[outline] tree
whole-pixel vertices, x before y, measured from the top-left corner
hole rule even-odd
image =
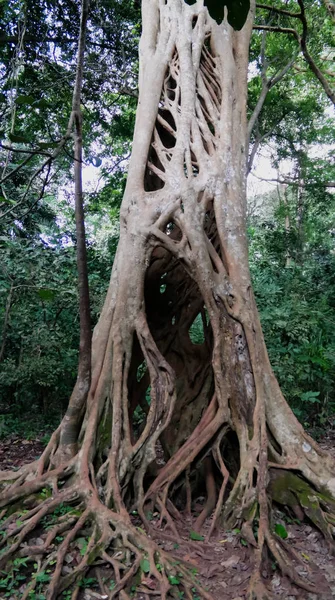
[[[1,497],[3,536],[1,562],[6,563],[19,551],[21,557],[42,557],[22,598],[28,598],[45,576],[50,579],[45,597],[51,600],[69,587],[76,599],[81,577],[98,558],[112,567],[115,584],[108,597],[129,599],[131,586],[141,572],[150,573],[163,599],[172,597],[171,586],[176,581],[190,598],[192,587],[200,591],[202,598],[210,598],[183,566],[177,565],[183,580],[176,579],[174,563],[152,538],[169,534],[153,528],[146,513],[156,509],[176,537],[178,533],[174,520],[181,505],[189,506],[196,476],[203,476],[208,499],[195,525],[199,530],[207,516],[214,511],[210,534],[220,518],[230,525],[240,523],[243,535],[255,549],[254,571],[250,584],[250,599],[269,596],[260,576],[264,548],[268,548],[284,572],[305,589],[314,589],[293,570],[289,548],[271,528],[271,500],[307,515],[330,541],[335,517],[335,464],[304,431],[283,397],[269,361],[250,280],[246,228],[247,120],[246,116],[248,54],[255,7],[253,2],[245,25],[235,31],[225,17],[219,25],[199,0],[188,6],[183,0],[142,0],[143,31],[140,46],[139,98],[130,166],[120,217],[120,238],[105,304],[94,333],[92,349],[92,380],[83,421],[70,400],[68,412],[39,460],[17,472],[0,474],[4,487]],[[78,565],[64,575],[63,562],[80,532],[90,530],[90,537]],[[51,517],[53,527],[44,536],[42,546],[30,543],[33,531]],[[147,417],[142,431],[132,427],[132,416],[139,406]],[[202,323],[202,344],[191,343],[192,325]],[[150,538],[132,522],[131,512],[135,507]],[[163,448],[165,464],[159,469],[154,461],[159,443]],[[214,473],[220,488],[213,486]],[[77,417],[69,425],[69,415]]]
[[[332,333],[334,325],[334,241],[331,228],[334,221],[334,195],[328,193],[320,185],[304,186],[304,208],[302,222],[297,219],[299,206],[296,186],[287,186],[287,190],[275,190],[261,203],[258,198],[259,214],[254,213],[248,220],[248,230],[252,279],[263,330],[271,363],[286,398],[299,420],[313,427],[316,434],[322,432],[327,422],[332,422],[334,414],[334,405],[331,391],[334,386],[335,364],[334,342]],[[313,170],[305,169],[306,180],[313,178]]]

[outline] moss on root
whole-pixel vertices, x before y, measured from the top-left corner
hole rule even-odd
[[[327,494],[316,491],[310,484],[294,473],[280,469],[271,469],[270,474],[270,481],[268,490],[273,500],[277,503],[288,507],[296,513],[297,507],[304,513],[323,534],[327,539],[332,540],[333,538],[332,528],[330,524],[334,521],[335,503],[333,499]]]

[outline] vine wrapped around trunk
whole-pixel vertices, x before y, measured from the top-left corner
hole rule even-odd
[[[250,584],[250,598],[269,597],[260,576],[263,551],[266,546],[287,575],[307,590],[313,586],[299,579],[292,566],[291,549],[271,531],[271,499],[309,517],[330,541],[335,520],[335,465],[306,434],[285,401],[270,366],[251,285],[246,234],[246,160],[248,154],[246,108],[248,54],[254,6],[243,29],[236,33],[225,20],[219,26],[209,15],[201,0],[190,6],[182,0],[143,0],[143,30],[140,48],[140,90],[132,154],[126,190],[121,209],[120,238],[106,301],[93,337],[91,386],[82,424],[70,401],[68,412],[40,459],[17,472],[0,474],[4,487],[0,499],[3,535],[0,559],[2,566],[17,554],[34,560],[38,556],[38,572],[51,571],[46,596],[50,600],[58,597],[62,591],[71,588],[73,600],[78,597],[80,581],[90,566],[98,560],[111,565],[116,586],[106,594],[111,598],[129,599],[131,585],[141,585],[138,578],[144,557],[148,562],[148,570],[159,587],[161,598],[172,598],[173,562],[152,539],[166,534],[152,526],[146,516],[148,509],[157,511],[174,535],[178,535],[175,519],[179,509],[190,508],[194,486],[201,484],[207,491],[207,501],[194,526],[199,530],[207,516],[214,512],[210,534],[220,518],[229,525],[240,524],[244,538],[255,547],[254,571]],[[64,575],[64,560],[81,531],[89,529],[91,537],[78,565]],[[40,546],[32,546],[29,540],[51,514],[54,519]],[[199,586],[181,565],[185,595],[192,599],[191,589]],[[202,323],[203,338],[199,344],[192,343],[190,329],[195,320]],[[141,409],[146,417],[141,432],[132,426],[134,412]],[[150,538],[132,524],[130,513],[136,509]],[[164,449],[164,466],[156,465],[157,447]],[[36,574],[22,597],[27,598],[37,585]],[[75,445],[72,437],[81,426]],[[201,598],[211,597],[202,589]]]

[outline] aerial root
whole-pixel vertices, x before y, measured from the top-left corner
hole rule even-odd
[[[277,562],[279,567],[283,574],[287,575],[294,584],[303,589],[312,593],[315,592],[315,586],[307,581],[301,578],[295,568],[291,566],[293,558],[305,566],[301,559],[294,549],[292,548],[280,538],[270,533],[270,531],[266,531],[265,534],[266,543],[272,555]],[[306,565],[306,569],[309,570],[309,569]]]
[[[32,593],[35,589],[37,585],[39,576],[45,573],[50,563],[54,558],[56,556],[56,552],[49,555],[47,559],[43,563],[39,557],[36,560],[37,568],[35,576],[30,583],[26,588],[20,600],[25,600],[31,597]]]
[[[30,498],[37,494],[44,488],[49,488],[55,496],[62,491],[58,489],[58,482],[69,477],[74,471],[75,462],[74,459],[65,464],[61,465],[53,470],[46,472],[39,476],[38,473],[38,460],[31,464],[27,470],[24,466],[19,472],[10,472],[5,482],[7,484],[0,498],[0,508],[3,508],[10,504],[15,504],[16,501],[24,502],[28,502]],[[8,472],[0,472],[0,480],[4,482],[4,478]]]
[[[86,557],[89,551],[92,547],[94,543],[94,531],[90,539],[87,550],[83,559],[77,568],[71,573],[71,577],[67,576],[67,581],[65,577],[61,585],[60,580],[65,557],[69,549],[70,543],[74,540],[76,536],[83,528],[90,514],[90,510],[86,509],[77,521],[73,528],[68,533],[59,547],[57,554],[57,560],[55,569],[48,591],[48,599],[52,600],[56,597],[56,593],[65,589],[69,586],[79,573],[86,570]],[[83,570],[82,565],[85,567]]]
[[[270,600],[272,596],[271,592],[267,589],[262,579],[261,572],[263,561],[263,550],[268,549],[279,568],[284,575],[288,576],[292,583],[303,589],[312,593],[315,592],[315,586],[301,577],[294,566],[292,566],[292,559],[301,565],[308,571],[310,571],[309,566],[304,563],[300,555],[292,547],[279,537],[270,531],[268,524],[265,519],[260,526],[258,533],[258,544],[255,550],[255,563],[253,573],[249,582],[248,600]]]
[[[185,478],[186,498],[186,512],[189,517],[191,516],[192,496],[192,491],[190,481],[190,466],[188,466],[185,471]]]
[[[192,600],[195,590],[203,600],[213,600],[212,596],[202,588],[183,563],[177,562],[139,528],[132,524],[126,512],[116,513],[100,502],[93,467],[89,462],[78,474],[78,464],[72,459],[65,465],[60,465],[31,481],[31,475],[36,472],[36,467],[21,472],[1,498],[3,509],[0,513],[4,535],[0,543],[0,566],[18,556],[34,562],[36,566],[24,591],[23,600],[41,591],[37,586],[38,575],[50,571],[50,581],[42,588],[48,600],[54,600],[65,590],[71,590],[71,600],[77,600],[81,582],[87,572],[103,562],[108,571],[108,582],[113,581],[113,589],[109,588],[105,581],[100,584],[101,590],[112,600],[130,600],[132,585],[148,600],[158,596],[161,600],[182,597]],[[249,600],[267,600],[271,595],[262,579],[262,567],[265,550],[269,551],[281,570],[293,583],[310,592],[315,592],[315,587],[302,578],[292,563],[300,562],[308,571],[308,567],[297,553],[271,530],[269,497],[282,504],[288,504],[280,494],[283,489],[292,491],[293,499],[325,534],[334,524],[334,502],[324,495],[315,491],[308,483],[284,469],[276,468],[274,476],[265,456],[262,465],[242,466],[227,501],[224,506],[224,498],[230,474],[224,462],[220,446],[227,429],[223,427],[212,438],[212,444],[205,457],[207,464],[207,493],[206,514],[215,510],[206,540],[211,536],[222,512],[232,520],[242,523],[241,534],[255,549],[255,563],[249,589]],[[145,528],[152,538],[167,539],[175,542],[181,539],[175,522],[182,517],[170,498],[175,475],[170,466],[157,477],[159,485],[153,485],[137,509]],[[183,453],[186,483],[187,511],[191,510],[190,464]],[[214,481],[213,468],[214,461],[222,476],[221,488],[213,496],[211,487]],[[146,502],[161,515],[156,527],[151,524],[145,513]],[[78,551],[78,537],[85,535],[86,545]],[[195,527],[200,528],[204,519],[201,512]],[[259,525],[257,542],[253,528],[255,524]],[[211,424],[213,416],[210,410],[206,416]],[[72,552],[72,559],[68,564],[66,559]],[[51,449],[44,465],[51,459]],[[33,535],[40,538],[40,544],[33,539]],[[253,478],[255,468],[257,472],[256,483]],[[255,452],[255,463],[260,459]],[[269,485],[267,475],[271,475]]]
[[[13,554],[18,551],[19,548],[29,534],[34,531],[44,517],[62,503],[73,497],[73,491],[63,490],[65,491],[61,493],[55,498],[50,498],[42,501],[40,505],[36,507],[27,514],[23,515],[17,512],[6,520],[2,525],[3,531],[6,532],[5,524],[9,529],[8,533],[5,533],[0,545],[1,551],[0,566],[4,565]],[[13,516],[22,519],[15,522],[15,528],[10,527],[14,521]]]
[[[83,485],[80,492],[76,485],[57,492],[56,497],[43,498],[38,504],[23,514],[17,509],[3,521],[2,525],[5,529],[5,536],[2,541],[2,552],[1,561],[9,566],[13,557],[27,558],[29,571],[22,599],[28,600],[32,593],[44,593],[48,600],[54,600],[65,590],[71,590],[71,600],[77,600],[80,589],[80,584],[89,569],[102,563],[111,567],[110,579],[115,583],[113,589],[107,589],[105,582],[100,584],[109,599],[131,600],[130,590],[133,585],[149,599],[156,595],[162,599],[174,598],[181,592],[191,600],[193,596],[191,589],[197,590],[203,600],[213,600],[210,594],[204,591],[184,565],[178,564],[151,539],[133,525],[125,518],[109,509],[99,501],[92,486],[88,494]],[[156,503],[169,526],[173,521],[161,498]],[[84,535],[88,544],[79,553],[77,540]],[[47,572],[49,575],[42,588],[40,583]],[[72,552],[75,562],[65,560]],[[33,536],[44,542],[37,545]],[[27,573],[27,563],[24,563],[25,573]],[[67,569],[64,573],[65,561]],[[35,565],[30,567],[30,562]]]
[[[216,499],[216,483],[215,481],[211,456],[207,456],[204,460],[205,480],[206,489],[207,497],[205,505],[202,511],[198,516],[194,525],[194,530],[199,532],[201,529],[205,521],[211,514],[217,504]]]
[[[170,515],[168,510],[165,505],[166,504],[162,501],[158,495],[156,499],[157,504],[161,512],[161,515],[158,526],[160,528],[162,525],[164,518],[173,533],[176,537],[178,539],[180,537],[176,527],[171,516]],[[171,506],[170,509],[171,511]]]
[[[251,578],[249,586],[248,600],[272,600],[272,595],[266,587],[262,580],[260,573],[255,572]]]
[[[221,472],[223,479],[220,490],[213,517],[208,533],[206,537],[206,541],[208,541],[213,533],[217,525],[220,515],[222,511],[223,501],[226,488],[229,478],[229,472],[224,463],[220,449],[220,445],[223,437],[227,431],[226,427],[219,435],[214,446],[213,451],[213,457],[215,461]]]

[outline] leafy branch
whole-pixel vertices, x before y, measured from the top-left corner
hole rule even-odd
[[[300,12],[292,12],[282,9],[278,9],[265,4],[256,4],[256,7],[267,11],[292,18],[298,19],[302,25],[302,35],[295,28],[267,25],[254,25],[254,29],[263,31],[283,33],[293,35],[296,39],[299,45],[300,50],[302,53],[311,70],[317,78],[323,87],[325,92],[330,100],[335,106],[335,91],[331,86],[311,55],[307,46],[308,32],[308,26],[305,9],[304,2],[303,0],[297,0],[300,8]]]

